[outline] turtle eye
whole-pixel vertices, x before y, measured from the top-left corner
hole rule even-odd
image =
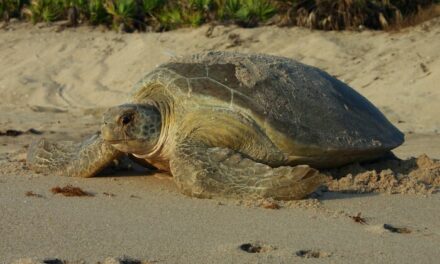
[[[127,125],[128,124],[132,121],[133,117],[131,114],[126,114],[121,117],[121,121],[123,125]]]

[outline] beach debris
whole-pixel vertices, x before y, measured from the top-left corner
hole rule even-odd
[[[406,234],[408,234],[412,232],[411,230],[405,227],[395,227],[389,224],[385,224],[384,223],[383,228],[393,233]]]
[[[110,197],[115,197],[116,195],[112,193],[104,192],[103,191],[103,195]]]
[[[378,19],[381,26],[381,28],[386,30],[389,26],[389,24],[383,13],[380,12],[379,14],[379,18]]]
[[[323,252],[315,250],[299,250],[295,252],[296,256],[304,258],[315,258],[330,257],[331,255],[331,253]]]
[[[79,16],[79,11],[77,7],[73,6],[72,6],[68,8],[67,14],[68,26],[75,27],[78,25]]]
[[[275,247],[268,245],[261,244],[258,242],[254,243],[245,243],[239,246],[239,249],[248,253],[263,253],[271,251],[276,249]]]
[[[4,131],[0,131],[0,136],[10,136],[14,137],[25,134],[30,134],[39,135],[43,134],[43,132],[35,129],[33,128],[31,128],[26,131],[17,130],[13,129],[11,129]]]
[[[43,196],[43,195],[35,193],[32,191],[28,191],[24,194],[28,197],[35,197],[42,198]]]
[[[72,197],[76,196],[79,197],[83,196],[87,196],[89,197],[94,196],[93,194],[83,191],[81,188],[72,186],[73,185],[68,185],[64,187],[59,187],[59,186],[52,188],[51,191],[54,194],[61,194],[67,197]]]
[[[349,216],[351,219],[357,223],[362,224],[367,224],[366,219],[362,217],[361,216],[361,212],[360,212],[355,216]]]

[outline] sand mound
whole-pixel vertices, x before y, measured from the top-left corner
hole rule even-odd
[[[419,194],[426,195],[440,190],[440,161],[431,159],[426,154],[421,156],[404,160],[385,160],[372,163],[362,164],[353,164],[338,169],[325,172],[330,178],[327,186],[330,191],[363,193],[368,192],[377,192],[393,194],[398,193]]]

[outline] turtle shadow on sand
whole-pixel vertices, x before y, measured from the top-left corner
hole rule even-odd
[[[114,160],[104,168],[96,174],[96,177],[127,177],[125,176],[134,177],[140,177],[151,176],[157,173],[162,173],[162,171],[152,165],[148,163],[143,160],[137,158],[130,154],[126,154]]]
[[[376,196],[380,195],[380,193],[374,192],[358,193],[360,192],[350,192],[330,191],[326,190],[325,192],[321,192],[319,193],[319,197],[317,199],[320,201],[341,200],[357,198],[363,198]]]

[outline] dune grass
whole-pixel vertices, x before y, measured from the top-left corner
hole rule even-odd
[[[266,24],[274,24],[282,26],[300,26],[314,29],[333,30],[357,29],[361,27],[377,29],[397,28],[410,25],[440,15],[439,8],[440,0],[179,0],[31,0],[0,0],[0,20],[8,21],[12,18],[16,18],[34,23],[59,21],[66,20],[72,25],[85,24],[98,25],[102,24],[115,29],[129,32],[137,30],[142,31],[148,30],[159,31],[191,26],[195,27],[205,23],[213,22],[220,23],[233,23],[245,27],[253,27]]]

